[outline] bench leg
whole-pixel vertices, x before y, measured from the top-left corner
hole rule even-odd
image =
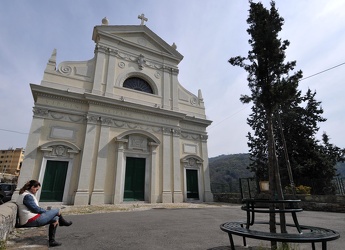
[[[297,217],[295,212],[292,212],[292,217],[296,227],[299,233],[302,233],[302,231],[299,224]]]
[[[235,250],[235,248],[233,238],[231,233],[228,233],[229,238],[230,242],[231,250]]]
[[[246,246],[246,237],[243,237],[243,245]]]
[[[322,243],[322,250],[327,250],[327,243],[328,242],[324,241]]]
[[[315,243],[314,242],[310,243],[312,244],[312,250],[315,250]]]

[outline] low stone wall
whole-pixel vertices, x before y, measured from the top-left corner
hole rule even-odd
[[[12,202],[8,202],[1,205],[0,206],[0,241],[5,241],[10,233],[12,232],[15,226],[17,211],[17,205]]]
[[[345,195],[297,195],[296,198],[301,200],[301,206],[304,210],[315,211],[340,212],[345,213]],[[214,201],[217,202],[237,203],[240,204],[241,202],[241,195],[237,193],[214,193]],[[293,196],[286,195],[284,199],[293,199]]]
[[[214,202],[221,202],[230,203],[241,204],[241,194],[237,193],[213,193],[214,198]]]
[[[345,196],[343,195],[297,195],[297,198],[301,200],[301,206],[304,210],[317,211],[338,212],[340,212],[345,213]]]

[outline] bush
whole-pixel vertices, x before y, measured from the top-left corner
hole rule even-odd
[[[300,185],[295,187],[296,194],[306,194],[310,195],[311,191],[311,187],[302,185]],[[285,193],[288,194],[293,194],[291,185],[285,187]]]

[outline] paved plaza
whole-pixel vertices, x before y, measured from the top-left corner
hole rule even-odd
[[[80,250],[93,250],[97,249],[112,250],[130,250],[134,249],[151,250],[165,249],[166,250],[185,249],[230,250],[228,235],[220,230],[219,225],[227,221],[240,221],[245,220],[246,216],[245,212],[241,210],[239,205],[219,203],[199,204],[135,204],[131,204],[96,207],[68,207],[63,209],[66,219],[74,221],[71,227],[58,227],[56,240],[62,243],[62,246],[53,248],[57,250]],[[298,214],[300,224],[330,228],[339,232],[341,236],[338,240],[328,242],[328,250],[334,250],[345,249],[345,213],[316,212],[312,211],[304,211]],[[18,229],[10,236],[7,249],[47,249],[47,226],[40,228]],[[269,246],[269,242],[256,240],[248,239],[249,248],[239,247],[237,249],[264,249]],[[311,244],[292,244],[294,250],[311,249]],[[243,241],[240,237],[234,236],[235,246],[241,246]],[[258,214],[257,220],[266,220],[267,216]],[[316,243],[316,249],[321,249],[321,243]],[[288,222],[292,219],[287,216]]]

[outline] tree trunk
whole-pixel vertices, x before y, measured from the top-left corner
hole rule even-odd
[[[274,143],[273,125],[272,122],[272,113],[267,111],[266,113],[267,115],[267,119],[268,147],[268,160],[269,182],[269,192],[272,200],[276,199],[275,198],[276,189],[275,180],[276,175],[275,174],[275,166],[273,153],[274,153],[273,147]],[[269,220],[269,228],[271,233],[276,233],[276,220],[275,213],[270,213]],[[271,241],[271,248],[276,250],[277,246],[277,242]]]
[[[274,137],[273,120],[273,113],[269,111],[266,111],[267,117],[267,121],[268,129],[267,127],[268,139],[268,158],[269,180],[269,184],[271,200],[280,199],[280,200],[284,199],[281,183],[279,171],[279,167],[277,158],[276,154],[276,150]],[[270,213],[269,226],[271,233],[276,233],[276,218],[275,213]],[[280,213],[280,225],[282,233],[286,233],[286,222],[284,213]],[[277,242],[271,240],[271,248],[276,250],[277,246]],[[284,209],[284,204],[278,208]],[[271,209],[273,209],[274,204],[273,203]]]

